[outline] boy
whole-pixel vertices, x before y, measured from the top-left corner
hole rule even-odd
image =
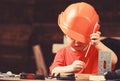
[[[70,43],[71,44],[59,50],[56,55],[53,63],[50,67],[50,70],[51,74],[56,73],[54,74],[61,73],[78,73],[93,74],[97,74],[98,72],[98,51],[107,51],[111,52],[112,56],[111,61],[112,59],[112,66],[116,66],[115,65],[117,62],[117,57],[115,53],[101,42],[100,40],[100,36],[101,32],[99,32],[100,25],[98,24],[99,20],[99,17],[93,6],[90,5],[90,4],[83,2],[80,2],[69,5],[65,10],[65,11],[60,14],[58,18],[58,24],[62,31],[63,31]]]

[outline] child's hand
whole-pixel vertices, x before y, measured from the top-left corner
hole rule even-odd
[[[73,71],[74,72],[75,72],[79,71],[85,67],[85,63],[83,61],[77,60],[73,62],[71,66]]]
[[[96,45],[100,42],[100,38],[101,32],[97,31],[97,32],[90,35],[91,39],[91,43],[95,45]]]

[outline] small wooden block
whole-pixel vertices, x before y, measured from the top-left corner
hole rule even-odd
[[[89,80],[89,78],[90,74],[75,74],[76,80]]]
[[[104,81],[105,79],[106,78],[102,75],[90,75],[89,78],[89,80],[96,81]]]
[[[94,81],[98,81],[105,80],[105,77],[102,75],[97,75],[85,74],[75,74],[76,80],[88,80],[92,81],[90,80]]]

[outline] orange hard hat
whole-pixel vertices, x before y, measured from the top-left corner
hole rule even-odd
[[[89,43],[90,41],[90,34],[91,34],[95,31],[93,30],[98,31],[100,26],[99,27],[98,21],[99,23],[99,17],[97,13],[94,8],[94,6],[93,8],[90,4],[83,2],[77,2],[79,3],[75,3],[68,6],[64,11],[65,12],[61,12],[61,13],[58,17],[58,24],[62,31],[67,35],[75,40],[79,41],[83,43]],[[96,23],[97,24],[96,26],[98,27],[95,27],[95,25]]]

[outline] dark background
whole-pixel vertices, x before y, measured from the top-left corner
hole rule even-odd
[[[120,0],[0,0],[0,72],[4,72],[11,71],[15,73],[26,72],[35,72],[36,68],[34,56],[31,48],[35,43],[32,42],[38,41],[36,42],[40,44],[42,44],[41,43],[45,45],[42,49],[44,49],[46,51],[46,58],[48,58],[47,55],[51,54],[53,54],[45,48],[45,46],[49,46],[50,47],[49,50],[52,50],[51,45],[54,43],[62,43],[63,35],[57,24],[57,20],[58,14],[62,11],[70,4],[75,2],[84,1],[89,3],[94,6],[100,16],[100,20],[102,36],[109,37],[120,37]],[[33,36],[34,36],[34,32],[36,32],[35,35],[37,35],[37,39],[30,41],[31,40],[30,37]],[[51,55],[51,57],[55,57],[52,55]]]

